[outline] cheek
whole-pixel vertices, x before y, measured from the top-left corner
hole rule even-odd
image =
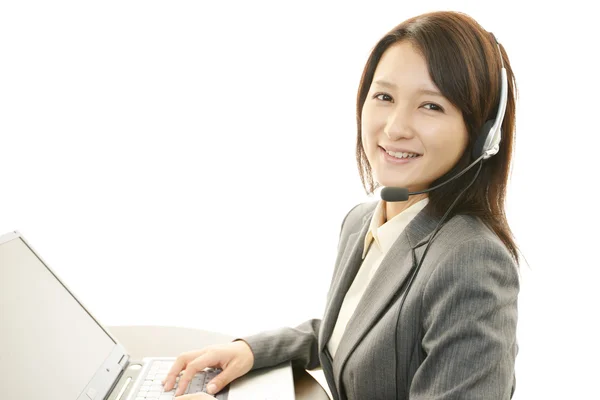
[[[366,152],[372,151],[375,146],[376,148],[377,132],[381,130],[380,123],[376,114],[365,105],[361,117],[361,138],[363,146]]]
[[[461,157],[463,155],[468,143],[468,135],[465,128],[461,126],[458,126],[450,132],[443,133],[439,132],[433,132],[426,136],[428,144],[426,147],[436,164],[437,164],[444,168],[451,168]]]
[[[464,129],[452,142],[454,146],[454,158],[453,156],[454,163],[458,162],[464,153],[467,147],[468,141],[468,133]]]
[[[361,137],[362,145],[368,156],[370,150],[373,146],[373,131],[372,127],[368,118],[361,118]]]
[[[362,145],[366,152],[368,153],[368,149],[369,149],[371,145],[370,144],[371,136],[368,127],[363,124],[362,123],[361,130],[361,137]]]

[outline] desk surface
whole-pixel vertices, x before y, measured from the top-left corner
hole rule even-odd
[[[194,329],[174,327],[146,326],[115,326],[107,328],[124,347],[133,359],[139,360],[145,357],[175,357],[184,352],[199,349],[211,345],[229,342],[235,338],[231,336],[219,333]],[[305,371],[294,370],[294,379],[296,400],[329,400],[327,393],[311,375]]]

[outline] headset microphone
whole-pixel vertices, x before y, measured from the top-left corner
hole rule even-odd
[[[408,200],[410,194],[407,188],[397,187],[384,187],[380,193],[381,199],[387,202],[400,202]]]

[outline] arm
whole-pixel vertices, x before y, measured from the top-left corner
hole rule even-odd
[[[423,295],[422,309],[424,333],[422,343],[425,359],[415,373],[410,389],[410,399],[444,400],[455,399],[510,399],[514,383],[514,369],[516,349],[517,299],[519,288],[517,268],[507,251],[499,243],[486,240],[476,240],[461,244],[442,258],[426,284]]]
[[[294,366],[299,366],[305,369],[312,369],[317,368],[320,364],[318,353],[318,337],[321,319],[312,319],[294,328],[285,328],[269,331],[246,337],[242,339],[249,345],[254,355],[254,362],[252,369],[274,366],[287,361],[292,360]]]

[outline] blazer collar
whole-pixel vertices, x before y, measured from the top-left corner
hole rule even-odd
[[[409,242],[410,246],[414,249],[427,243],[429,239],[440,219],[439,217],[434,217],[431,213],[428,205],[416,215],[412,221],[408,224],[403,233],[405,233]],[[355,240],[355,235],[359,234],[363,241],[367,231],[376,208],[375,208],[363,216],[361,227],[363,229],[352,234],[348,241]]]
[[[433,231],[439,222],[441,218],[433,216],[431,213],[428,205],[411,221],[404,231],[411,247],[415,249],[427,243],[429,240]]]

